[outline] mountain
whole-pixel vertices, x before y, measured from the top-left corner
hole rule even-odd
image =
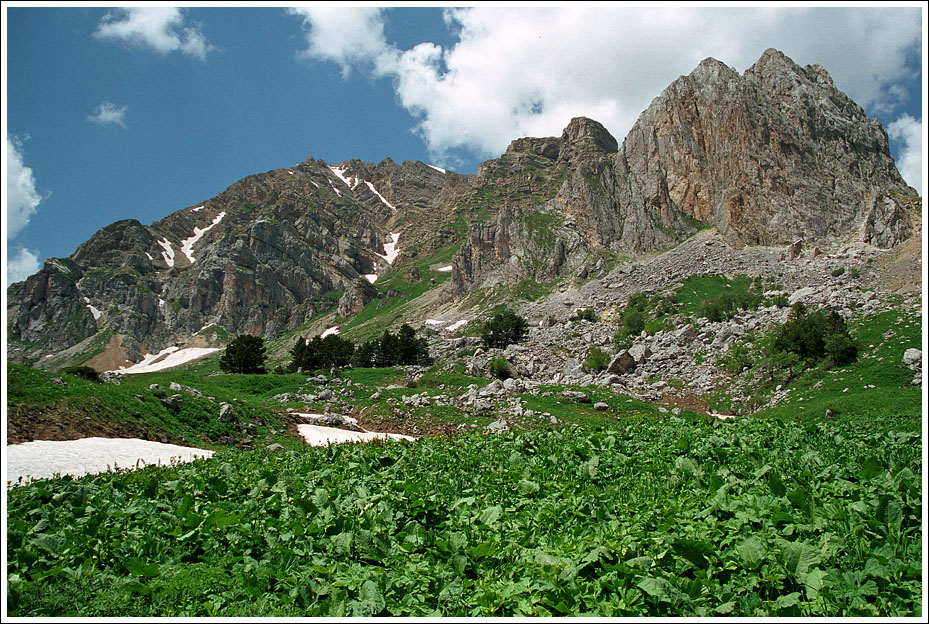
[[[620,147],[602,125],[583,118],[572,120],[560,138],[516,140],[500,159],[483,164],[477,178],[491,189],[501,177],[511,190],[528,172],[545,171],[550,178],[562,181],[555,192],[539,198],[539,205],[530,211],[511,203],[499,212],[496,221],[475,228],[455,263],[452,288],[458,294],[499,282],[514,283],[524,279],[547,281],[562,272],[618,254],[627,256],[673,246],[703,227],[715,227],[733,245],[777,245],[800,239],[825,246],[853,238],[880,247],[892,247],[909,238],[912,229],[905,203],[917,193],[903,181],[895,166],[883,127],[835,87],[825,70],[817,65],[801,68],[777,50],[770,49],[743,75],[714,59],[704,60],[692,73],[675,81],[641,114]]]
[[[50,259],[38,273],[8,288],[8,359],[48,368],[86,362],[100,369],[115,368],[171,346],[219,346],[231,335],[246,333],[273,336],[299,330],[324,313],[352,318],[372,301],[393,296],[381,277],[402,273],[411,282],[424,281],[418,262],[433,257],[451,257],[448,281],[437,282],[428,305],[471,305],[471,294],[554,283],[568,275],[583,277],[639,255],[675,247],[702,229],[715,228],[730,246],[783,245],[798,240],[825,246],[854,240],[885,248],[899,245],[913,234],[907,205],[917,193],[902,180],[892,160],[884,128],[835,87],[823,67],[800,67],[779,52],[770,49],[742,75],[714,59],[704,60],[692,73],[673,82],[641,115],[621,145],[600,123],[581,117],[571,120],[560,137],[515,139],[501,157],[481,164],[477,175],[460,175],[417,162],[368,164],[354,159],[335,166],[310,158],[295,167],[249,176],[214,197],[146,226],[131,218],[101,229],[67,258]]]

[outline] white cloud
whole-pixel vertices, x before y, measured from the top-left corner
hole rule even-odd
[[[37,254],[22,247],[18,247],[15,255],[7,257],[6,270],[6,281],[5,286],[21,281],[37,272],[41,267]]]
[[[306,57],[337,62],[346,76],[354,68],[393,78],[398,100],[418,121],[416,129],[440,165],[451,149],[465,148],[482,157],[498,155],[514,137],[558,135],[573,116],[583,115],[599,120],[621,141],[638,116],[669,83],[692,70],[703,59],[711,55],[743,73],[769,47],[777,48],[801,65],[818,63],[827,69],[839,88],[868,109],[892,112],[907,95],[901,86],[916,71],[908,62],[918,62],[922,17],[919,8],[693,8],[679,5],[670,8],[597,7],[518,8],[483,7],[445,10],[446,22],[458,41],[446,49],[427,41],[403,51],[385,40],[384,13],[377,9],[309,9],[299,11],[308,30]]]
[[[136,8],[120,8],[107,12],[94,35],[99,38],[121,40],[138,47],[150,49],[162,54],[178,52],[204,60],[208,52],[214,49],[197,28],[185,26],[183,16],[180,8],[154,7],[140,7]]]
[[[109,102],[105,101],[97,107],[96,113],[87,117],[88,121],[101,125],[117,125],[121,127],[126,127],[125,116],[128,106],[119,107]]]
[[[318,4],[313,6],[288,9],[290,14],[301,17],[304,26],[307,30],[306,37],[308,48],[301,54],[308,57],[335,62],[341,67],[344,76],[348,76],[352,65],[372,61],[387,50],[381,15],[381,9],[368,7],[350,8],[342,6],[322,5]]]
[[[923,129],[921,120],[916,120],[912,116],[905,114],[887,127],[889,137],[900,142],[900,153],[897,162],[898,169],[906,182],[913,187],[922,195],[922,186],[923,165],[922,161],[923,141]]]
[[[36,191],[34,175],[31,168],[25,166],[21,152],[22,147],[20,142],[7,136],[6,141],[7,165],[7,212],[6,217],[7,223],[6,234],[7,240],[12,239],[27,226],[42,198]]]

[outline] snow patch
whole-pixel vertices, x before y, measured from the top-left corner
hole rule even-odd
[[[364,277],[372,284],[374,284],[377,280],[379,275],[375,274],[365,274]]]
[[[446,321],[431,319],[427,319],[425,322],[426,325],[435,326],[441,325],[445,323]]]
[[[374,194],[387,206],[395,213],[397,212],[397,208],[393,205],[387,200],[379,193],[371,182],[365,181],[365,184],[373,194]]]
[[[148,252],[144,252],[146,256],[149,260],[149,261],[153,261],[154,259]]]
[[[319,184],[312,180],[309,181],[317,188],[321,188]]]
[[[211,457],[214,451],[137,439],[113,439],[94,437],[65,441],[36,441],[6,446],[5,457],[7,468],[7,479],[17,484],[64,475],[81,476],[100,473],[119,468],[133,468],[154,465],[169,465]]]
[[[433,169],[441,173],[446,174],[447,172],[446,170],[436,166],[432,165],[426,165]]]
[[[462,319],[445,328],[445,331],[451,332],[456,330],[466,325],[469,321],[466,319]]]
[[[160,298],[158,299],[159,303],[159,307],[163,307],[166,303],[166,302],[164,299]]]
[[[174,267],[175,257],[175,253],[171,243],[166,237],[163,241],[158,241],[158,244],[165,250],[161,253],[166,263],[170,267]]]
[[[385,260],[388,264],[392,264],[399,254],[400,251],[397,245],[400,233],[391,233],[391,242],[384,244],[385,255],[377,254],[377,255]]]
[[[330,335],[338,335],[340,330],[338,326],[334,326],[325,330],[319,337],[324,338]]]
[[[171,345],[157,354],[148,354],[139,362],[128,368],[120,368],[119,372],[127,374],[134,374],[152,372],[177,367],[220,350],[219,348],[189,348],[181,349]]]
[[[215,226],[223,219],[227,212],[223,211],[216,216],[210,225],[203,229],[196,227],[194,229],[194,235],[191,237],[182,241],[181,246],[182,251],[191,263],[195,263],[195,259],[193,255],[193,247],[196,242],[198,242],[203,235]]]
[[[197,212],[203,209],[205,205],[201,205],[193,208],[192,209],[193,212]]]
[[[89,298],[85,297],[83,298],[87,308],[90,310],[93,316],[94,320],[98,320],[104,314],[100,310],[91,305]]]
[[[335,166],[330,166],[329,169],[352,190],[360,184],[360,183],[354,175],[350,178],[345,176],[346,169],[341,167]]]
[[[288,172],[290,175],[294,175],[294,172],[292,171],[288,171]]]
[[[448,272],[452,271],[452,267],[451,265],[447,265],[447,266],[440,267],[436,269],[439,272]]]
[[[316,425],[300,424],[296,428],[310,446],[325,446],[348,442],[366,442],[374,440],[393,440],[400,439],[415,442],[416,438],[399,434],[370,432],[366,431],[360,432]]]

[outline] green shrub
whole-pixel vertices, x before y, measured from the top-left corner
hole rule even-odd
[[[735,343],[721,359],[722,366],[728,373],[737,374],[741,373],[744,369],[752,367],[752,361],[748,348],[742,343]]]
[[[266,355],[265,347],[263,338],[259,336],[241,335],[228,344],[219,362],[220,370],[227,373],[250,374],[262,374],[266,373],[265,365]]]
[[[831,275],[834,277],[838,277],[844,274],[845,273],[845,269],[843,266],[832,271]]]
[[[825,356],[835,365],[840,366],[851,363],[857,360],[858,350],[857,346],[848,333],[835,333],[828,337],[825,343]]]
[[[488,365],[489,370],[492,376],[498,379],[503,380],[512,377],[512,370],[508,361],[504,358],[500,357],[496,357],[491,359]]]
[[[577,311],[569,320],[574,321],[582,321],[597,322],[599,319],[595,311],[591,308],[585,308]]]
[[[62,373],[74,375],[94,382],[101,382],[98,372],[93,368],[86,366],[73,366],[62,369]]]
[[[813,364],[827,357],[835,363],[846,364],[857,360],[857,348],[848,331],[845,321],[836,311],[816,310],[809,313],[802,302],[797,302],[791,309],[786,322],[774,330],[772,346],[774,351],[793,353],[809,364]],[[831,345],[827,353],[827,343]]]
[[[849,276],[852,278],[856,278],[860,277],[860,271],[856,268],[851,268],[849,271]]]
[[[486,348],[505,348],[511,344],[521,342],[525,337],[528,331],[528,324],[526,320],[510,310],[498,313],[489,321],[484,324],[481,334],[482,341]]]
[[[608,353],[600,347],[595,345],[591,347],[583,363],[584,369],[591,372],[600,372],[604,370],[608,367],[610,361],[610,357]]]

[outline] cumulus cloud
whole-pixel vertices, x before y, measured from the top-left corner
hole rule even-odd
[[[6,141],[7,163],[7,223],[6,234],[7,240],[14,238],[27,226],[42,199],[36,190],[34,176],[31,168],[27,167],[24,163],[21,151],[22,145],[20,141],[7,136]]]
[[[22,247],[18,247],[14,255],[8,255],[6,266],[6,281],[5,286],[24,280],[31,275],[39,271],[41,267],[38,257],[36,253]]]
[[[149,49],[162,54],[178,52],[204,60],[208,52],[214,49],[197,28],[185,26],[183,14],[179,8],[158,7],[139,7],[137,8],[121,8],[110,11],[105,14],[95,33],[97,38],[120,40],[137,47]]]
[[[125,117],[128,106],[119,107],[107,101],[105,101],[97,107],[95,114],[87,116],[88,121],[101,125],[115,125],[126,128]]]
[[[923,134],[922,121],[905,114],[887,127],[889,137],[899,142],[900,146],[897,161],[898,169],[906,182],[913,187],[922,195],[922,175],[923,169],[922,162]]]
[[[344,76],[348,76],[353,64],[361,64],[372,61],[388,49],[384,34],[384,25],[379,8],[362,7],[351,9],[343,6],[316,5],[289,9],[290,14],[301,17],[306,31],[307,49],[301,54],[308,57],[336,62],[341,68]]]
[[[557,135],[573,116],[583,115],[599,120],[621,141],[641,111],[674,79],[691,71],[704,58],[713,56],[743,73],[769,47],[777,48],[801,65],[819,63],[829,71],[837,85],[860,104],[873,110],[893,111],[907,92],[900,85],[914,74],[919,54],[922,18],[919,8],[702,8],[677,6],[667,8],[589,7],[519,8],[483,7],[445,10],[446,24],[458,40],[446,49],[427,41],[403,51],[385,39],[384,22],[390,14],[378,9],[309,9],[299,11],[307,31],[306,57],[338,63],[346,77],[353,67],[393,79],[399,102],[417,119],[416,129],[438,162],[450,149],[465,148],[482,157],[498,155],[513,137]]]
[[[7,175],[6,247],[8,256],[6,266],[6,285],[19,281],[36,272],[40,267],[37,252],[28,250],[19,244],[16,253],[10,256],[9,241],[15,238],[29,223],[42,199],[36,190],[35,181],[32,169],[24,164],[21,141],[6,135]]]

